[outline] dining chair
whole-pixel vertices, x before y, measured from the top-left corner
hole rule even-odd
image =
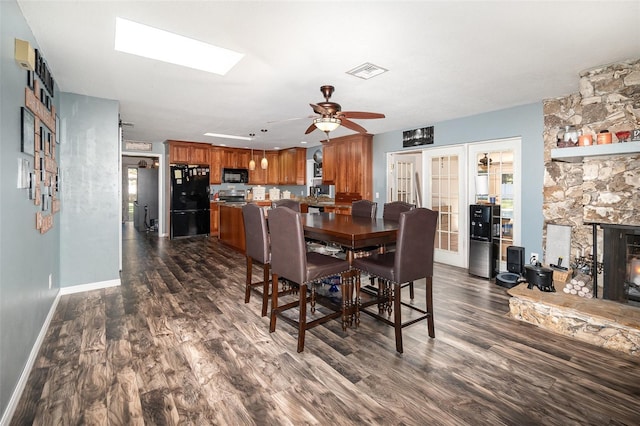
[[[400,214],[406,211],[412,210],[416,207],[415,204],[411,204],[403,201],[391,201],[393,202],[388,202],[383,205],[383,219],[387,219],[392,220],[399,221]]]
[[[277,283],[280,277],[299,285],[298,296],[297,300],[280,305],[276,288],[272,288],[271,305],[270,332],[275,332],[277,316],[298,326],[298,339],[297,352],[304,351],[305,334],[307,330],[341,315],[344,329],[346,321],[346,310],[350,305],[345,297],[344,281],[342,282],[343,296],[341,309],[333,311],[328,314],[316,315],[311,321],[307,321],[307,303],[311,303],[311,313],[315,314],[316,290],[315,285],[325,278],[337,276],[341,276],[350,270],[350,264],[345,260],[315,252],[307,252],[302,223],[300,213],[287,208],[278,207],[269,211],[269,226],[271,238],[271,261],[272,283]],[[282,313],[293,308],[299,308],[298,321]],[[310,285],[310,297],[307,290]]]
[[[358,200],[352,202],[352,206],[351,215],[359,217],[366,217],[375,218],[377,211],[377,203],[369,200]]]
[[[398,221],[401,213],[414,209],[416,205],[401,201],[394,201],[383,204],[383,219],[387,219],[391,220]],[[410,290],[410,299],[413,300],[415,295],[413,281],[401,285],[402,289],[403,288],[408,286]],[[396,243],[385,244],[384,251],[394,251],[396,247]],[[373,285],[373,276],[371,279]]]
[[[267,316],[269,293],[270,261],[271,254],[268,229],[266,220],[263,209],[255,204],[248,203],[242,206],[242,211],[244,224],[245,238],[246,272],[245,297],[245,303],[249,303],[251,292],[255,287],[262,286],[262,316]],[[263,281],[252,283],[253,263],[254,261],[262,265],[263,271]]]
[[[381,313],[370,312],[363,304],[362,311],[390,325],[394,326],[397,352],[403,353],[402,328],[426,319],[428,323],[428,333],[431,338],[435,338],[435,331],[433,313],[432,286],[433,270],[434,242],[438,213],[427,208],[417,208],[400,214],[396,251],[374,254],[368,257],[353,259],[352,267],[360,271],[379,278],[378,283],[379,288],[378,295],[385,294],[389,297],[389,308],[393,313],[393,321]],[[417,280],[424,278],[426,283],[426,310],[412,304],[401,302],[401,284]],[[404,323],[402,321],[402,307],[406,307],[419,313],[417,317],[413,316]],[[359,276],[356,276],[356,290],[360,287]],[[380,287],[385,286],[384,292]],[[373,301],[369,305],[377,302]]]
[[[280,207],[282,206],[287,207],[297,212],[301,212],[300,206],[300,202],[292,199],[279,199],[281,200],[276,200],[272,201],[272,207],[275,208]]]

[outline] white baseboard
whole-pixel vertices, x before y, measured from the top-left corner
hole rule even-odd
[[[76,293],[95,290],[112,287],[119,286],[121,285],[121,279],[116,279],[114,280],[110,280],[80,285],[65,287],[60,287],[60,293],[63,295],[75,294]]]
[[[27,362],[21,374],[7,407],[0,420],[0,426],[5,426],[9,424],[14,414],[23,392],[25,388],[30,374],[37,358],[39,351],[48,331],[50,323],[54,315],[61,296],[61,291],[58,291],[47,316],[43,324],[36,340],[27,360]]]

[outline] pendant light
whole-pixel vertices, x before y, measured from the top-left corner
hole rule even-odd
[[[253,149],[251,149],[251,158],[249,162],[249,170],[253,171],[254,169],[255,171],[256,164],[253,157]]]
[[[266,157],[265,151],[263,148],[263,157],[261,160],[261,168],[264,170],[266,170],[268,166],[268,161]],[[261,131],[264,135],[267,131],[267,129],[261,129]]]
[[[263,149],[263,157],[261,161],[261,168],[264,169],[262,170],[267,169],[268,165],[268,161],[266,157],[265,151]]]

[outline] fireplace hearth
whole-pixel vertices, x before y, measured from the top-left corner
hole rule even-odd
[[[604,231],[603,250],[604,263],[603,290],[603,298],[640,307],[640,227],[636,226],[605,224],[599,224]]]

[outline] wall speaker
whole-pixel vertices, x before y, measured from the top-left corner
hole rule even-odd
[[[507,246],[507,270],[510,272],[515,273],[520,275],[524,273],[524,247],[514,246]]]
[[[15,59],[19,66],[26,70],[31,71],[35,71],[35,50],[33,49],[28,41],[21,40],[19,39],[15,39]]]

